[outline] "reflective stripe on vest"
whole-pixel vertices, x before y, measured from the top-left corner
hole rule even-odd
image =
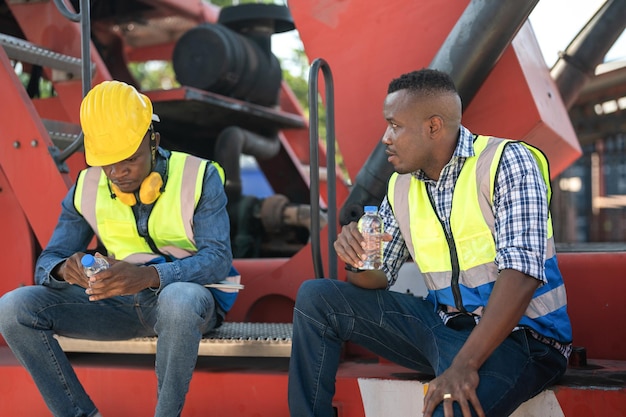
[[[452,199],[452,208],[450,222],[453,236],[447,236],[430,200],[425,184],[410,174],[401,175],[394,173],[390,179],[387,196],[409,251],[423,275],[428,289],[428,299],[436,305],[443,304],[462,310],[479,314],[487,303],[498,274],[494,260],[496,255],[495,240],[495,219],[492,211],[494,186],[501,155],[508,140],[479,136],[474,143],[475,156],[467,158],[456,183]],[[547,259],[545,263],[547,282],[538,288],[520,324],[531,327],[543,335],[564,342],[571,341],[571,329],[567,315],[565,290],[557,264],[550,217],[548,217]],[[548,189],[548,199],[551,195],[547,160],[542,153],[529,145],[524,144],[536,159]]]
[[[206,161],[187,154],[172,152],[168,164],[168,178],[165,190],[155,203],[148,221],[148,231],[158,250],[162,253],[178,259],[189,256],[196,251],[193,235],[193,214],[201,194]],[[161,256],[154,253],[146,241],[138,233],[135,219],[132,208],[111,197],[104,171],[99,167],[90,167],[80,173],[74,198],[75,207],[91,226],[112,257],[136,264],[145,264]]]

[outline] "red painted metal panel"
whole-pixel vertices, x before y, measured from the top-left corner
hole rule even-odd
[[[362,0],[346,0],[339,2],[330,0],[314,1],[294,0],[289,2],[290,9],[310,61],[320,57],[327,61],[332,71],[335,89],[336,129],[337,140],[350,175],[353,179],[384,133],[386,123],[382,115],[382,107],[389,81],[402,73],[428,65],[469,2],[463,1],[447,2],[445,8],[438,0],[420,1],[391,0],[370,5],[363,4]],[[320,92],[325,88],[320,81]]]
[[[47,243],[60,213],[60,205],[53,203],[61,201],[73,180],[67,175],[60,173],[48,150],[53,144],[35,109],[25,91],[4,51],[0,49],[0,83],[3,87],[3,102],[8,103],[0,114],[0,164],[37,238],[43,247]]]
[[[290,7],[307,53],[311,60],[320,57],[328,62],[334,73],[337,122],[337,139],[344,154],[349,172],[354,177],[384,132],[385,122],[382,116],[382,105],[388,82],[402,73],[428,66],[466,6],[468,1],[448,2],[444,8],[438,0],[411,2],[393,0],[367,7],[357,0],[338,1],[290,1]],[[531,31],[522,30],[481,88],[479,93],[470,104],[464,116],[464,122],[482,133],[528,140],[545,148],[553,166],[553,174],[560,172],[581,153],[571,124]],[[543,63],[543,67],[538,67],[537,62]]]
[[[63,107],[60,99],[58,96],[41,99],[33,99],[32,102],[40,117],[44,119],[57,120],[57,121],[70,120],[70,118]]]
[[[555,83],[552,79],[530,25],[527,21],[503,56],[463,115],[466,125],[472,130],[479,133],[523,140],[536,146],[544,152],[550,162],[551,176],[555,177],[577,159],[582,153],[577,137]]]
[[[287,400],[287,380],[288,360],[284,358],[205,358],[199,358],[190,386],[182,417],[199,417],[209,415],[219,417],[288,417]],[[156,399],[156,379],[153,368],[154,355],[124,355],[78,354],[71,357],[79,378],[104,416],[129,417],[147,417],[153,415]],[[623,379],[624,362],[598,362],[599,371],[589,371],[589,384],[585,383],[585,377],[576,377],[559,385],[552,387],[566,417],[626,417],[626,390]],[[416,379],[426,383],[415,372],[394,364],[387,363],[343,362],[337,375],[334,403],[338,410],[338,417],[365,417],[357,378],[380,378],[389,380]],[[50,416],[31,378],[6,347],[0,347],[0,390],[3,399],[0,403],[0,416]],[[546,410],[546,415],[555,415],[556,410]],[[607,379],[599,383],[597,377]]]
[[[1,209],[0,222],[0,228],[2,235],[0,242],[0,252],[7,262],[3,262],[3,277],[0,281],[0,296],[8,291],[24,285],[33,284],[33,274],[35,259],[35,240],[26,218],[12,188],[0,166],[0,205]]]
[[[626,282],[623,278],[626,267],[626,252],[582,252],[580,253],[559,253],[559,266],[562,272],[567,290],[568,304],[568,312],[572,321],[573,333],[574,345],[586,347],[588,358],[622,360],[626,360],[626,308],[624,308],[624,294],[626,294]]]
[[[295,302],[297,291],[304,280],[315,278],[310,242],[291,258],[257,259],[235,259],[234,264],[241,274],[241,283],[245,285],[245,290],[240,291],[237,299],[226,320],[231,321],[266,321],[267,313],[263,313],[260,319],[258,315],[260,307],[268,304],[255,305],[264,298],[281,300],[278,306],[273,306],[271,314],[277,322],[291,322],[292,312],[292,307]],[[324,228],[320,235],[322,263],[324,267],[324,276],[329,277],[328,262],[328,229]],[[346,273],[340,261],[337,279],[346,280]],[[291,303],[286,302],[291,299]]]
[[[0,168],[0,229],[2,236],[0,240],[0,252],[5,260],[3,264],[3,277],[0,281],[0,297],[5,293],[20,286],[32,284],[35,259],[35,239],[20,205],[1,167]],[[4,341],[0,335],[0,345],[4,345]]]
[[[192,379],[182,417],[200,417],[209,415],[219,417],[256,417],[260,416],[288,417],[286,394],[287,390],[287,360],[282,358],[265,360],[254,359],[200,358]],[[157,390],[153,356],[106,356],[75,355],[72,360],[79,378],[92,399],[104,416],[127,417],[148,417],[154,414]],[[2,396],[0,403],[0,416],[45,416],[50,415],[36,387],[29,376],[6,347],[0,347],[0,389]]]
[[[234,264],[242,276],[241,283],[246,287],[239,294],[237,300],[228,315],[227,320],[232,321],[262,321],[291,322],[293,305],[295,301],[297,290],[304,279],[313,277],[312,263],[310,259],[310,249],[307,245],[308,251],[304,249],[291,258],[257,259],[235,259]],[[281,303],[282,308],[272,308],[271,312],[260,313],[255,304],[265,298],[291,300],[291,303]],[[271,314],[271,319],[265,314]]]
[[[568,388],[560,388],[555,392],[565,416],[566,417],[590,417],[597,416],[626,417],[626,391],[624,390],[589,388],[583,389],[567,387]]]
[[[308,163],[309,157],[309,147],[308,118],[305,118],[306,125],[306,129],[287,130],[282,132],[287,138],[294,156],[303,163]],[[304,113],[296,97],[289,87],[283,82],[279,96],[281,109],[286,112],[301,115]]]

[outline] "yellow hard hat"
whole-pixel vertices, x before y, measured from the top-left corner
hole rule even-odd
[[[82,101],[80,109],[80,121],[84,136],[84,143],[86,162],[92,166],[101,166],[114,164],[132,156],[137,150],[150,126],[152,120],[158,121],[158,117],[153,114],[152,104],[149,98],[137,91],[134,87],[119,81],[104,81],[91,89]]]

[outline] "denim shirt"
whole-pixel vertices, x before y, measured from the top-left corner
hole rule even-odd
[[[174,260],[171,262],[152,264],[159,274],[161,288],[173,282],[195,282],[203,285],[220,281],[228,275],[232,262],[232,253],[230,243],[230,225],[226,207],[227,200],[221,179],[216,168],[211,164],[207,164],[203,182],[202,193],[193,216],[193,237],[198,252],[186,258]],[[94,236],[94,232],[88,223],[75,209],[73,199],[76,185],[73,185],[62,202],[62,211],[50,241],[37,260],[35,272],[35,283],[52,287],[61,287],[68,284],[53,277],[50,272],[59,264],[77,252],[85,252]],[[133,208],[139,229],[145,228],[152,206],[139,203]],[[166,157],[169,155],[160,149],[159,157]]]

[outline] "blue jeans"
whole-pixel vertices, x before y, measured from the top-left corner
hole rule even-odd
[[[342,342],[352,341],[393,362],[414,370],[439,375],[449,367],[453,359],[471,333],[471,329],[454,330],[444,325],[431,303],[411,295],[382,290],[366,290],[342,281],[327,279],[305,281],[298,292],[294,313],[292,349],[289,373],[289,409],[292,417],[333,417],[332,401],[335,390],[335,377],[339,366]],[[567,363],[566,358],[555,349],[534,339],[524,329],[512,333],[494,352],[479,370],[480,381],[477,394],[486,415],[502,417],[510,414],[523,402],[534,396],[553,383],[564,373]],[[462,416],[458,403],[454,403],[455,416]],[[435,412],[435,416],[444,416],[441,403]]]
[[[32,376],[51,412],[56,416],[65,417],[93,416],[98,410],[80,383],[68,359],[53,335],[100,340],[119,340],[158,335],[156,359],[156,372],[158,383],[158,399],[155,416],[168,417],[177,416],[181,413],[197,358],[199,343],[203,334],[216,326],[216,308],[213,296],[208,289],[197,283],[169,283],[158,295],[148,289],[134,295],[117,297],[93,302],[89,302],[83,287],[68,285],[60,289],[38,285],[22,287],[5,294],[0,300],[0,332],[18,359]]]

